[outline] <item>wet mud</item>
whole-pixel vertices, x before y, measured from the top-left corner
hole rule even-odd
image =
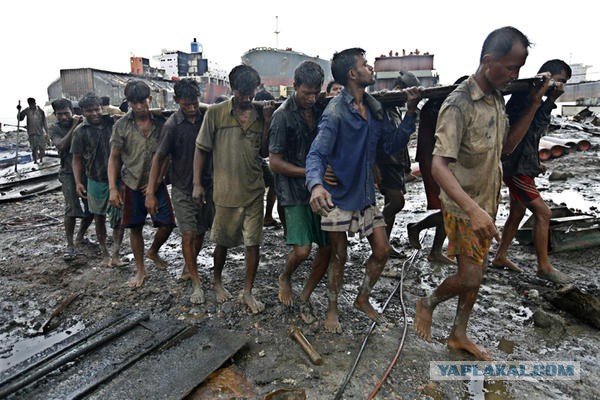
[[[343,289],[339,299],[342,334],[325,333],[321,325],[327,306],[326,281],[320,282],[311,299],[319,323],[304,325],[296,308],[284,307],[277,298],[277,282],[287,251],[281,228],[267,227],[255,287],[255,297],[266,304],[265,312],[252,316],[235,298],[218,306],[211,288],[213,243],[208,239],[198,261],[207,303],[200,305],[190,303],[191,283],[178,281],[183,266],[180,232],[176,229],[160,253],[169,263],[168,270],[159,270],[147,259],[148,278],[141,289],[130,290],[126,282],[135,272],[127,233],[121,254],[131,262],[122,268],[103,268],[97,245],[80,245],[76,259],[63,261],[62,193],[53,191],[21,202],[0,204],[0,370],[5,370],[47,346],[124,309],[140,310],[154,317],[233,330],[246,336],[248,343],[187,399],[231,398],[287,398],[332,399],[354,362],[371,322],[353,306],[370,251],[367,241],[351,237]],[[418,179],[408,183],[405,209],[397,216],[391,243],[407,257],[388,261],[399,272],[404,264],[405,277],[402,289],[407,315],[403,314],[398,290],[384,311],[384,322],[375,327],[354,373],[341,397],[347,399],[366,399],[390,364],[402,337],[405,318],[409,325],[403,351],[375,399],[600,399],[597,383],[600,371],[598,330],[552,305],[548,299],[560,287],[536,278],[536,257],[533,247],[513,242],[509,256],[525,270],[522,274],[488,267],[467,331],[473,340],[489,349],[496,360],[548,361],[552,360],[579,361],[582,369],[580,381],[431,381],[428,361],[474,359],[466,353],[447,349],[446,342],[455,313],[455,299],[442,304],[434,311],[431,344],[418,338],[412,329],[415,300],[429,293],[448,275],[454,272],[454,267],[426,261],[433,238],[433,230],[423,236],[423,248],[412,263],[404,263],[415,251],[409,248],[405,224],[419,220],[427,214],[422,182]],[[584,152],[575,152],[546,162],[549,171],[537,181],[545,199],[599,217],[598,200],[600,193],[600,137],[589,136],[593,148]],[[574,277],[576,287],[599,298],[600,247],[596,247],[550,254],[553,266]],[[242,247],[230,250],[223,275],[225,287],[234,295],[243,288],[244,258]],[[382,277],[373,290],[372,304],[380,311],[398,282],[398,278]],[[290,334],[290,328],[297,325],[323,362],[316,366]],[[49,314],[72,292],[80,295],[53,320],[46,335],[37,333]],[[308,273],[310,259],[300,266],[293,278],[293,290],[297,296]],[[507,215],[508,193],[503,189],[503,201],[496,224],[501,228]],[[565,180],[548,179],[553,171],[571,173]],[[147,247],[154,231],[148,224],[143,230]],[[87,236],[95,242],[93,224]],[[490,260],[495,253],[496,242],[491,249]],[[555,132],[570,137],[572,132]]]

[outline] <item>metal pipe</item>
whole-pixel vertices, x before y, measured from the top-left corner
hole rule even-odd
[[[542,149],[541,148],[549,150],[552,159],[553,158],[557,158],[563,155],[564,155],[564,149],[569,147],[552,142],[542,139],[540,139],[540,141],[538,149]]]
[[[579,151],[587,151],[591,147],[591,143],[588,140],[584,139],[569,138],[563,139],[550,136],[543,136],[542,139],[546,141],[555,143],[563,145],[568,147],[573,148]]]
[[[17,109],[18,110],[17,115],[17,120],[16,141],[16,152],[14,169],[16,173],[17,171],[18,162],[19,142],[20,123],[20,119],[21,105],[20,100],[18,100],[18,104]]]
[[[320,355],[314,348],[306,338],[303,334],[300,328],[296,326],[292,326],[289,331],[290,337],[294,339],[301,347],[306,354],[308,355],[311,362],[316,365],[322,365],[323,363],[322,357]]]

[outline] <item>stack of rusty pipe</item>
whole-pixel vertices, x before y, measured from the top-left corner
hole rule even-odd
[[[563,145],[575,150],[580,151],[587,151],[591,146],[591,142],[585,139],[569,138],[563,139],[551,136],[543,136],[541,139],[550,142],[552,142]]]
[[[546,140],[543,138],[541,138],[539,143],[538,152],[540,161],[546,161],[552,158],[556,158],[560,157],[566,153],[564,152],[570,148],[568,146],[551,141]]]
[[[590,141],[583,139],[579,139],[571,138],[563,139],[550,136],[543,136],[540,141],[538,152],[540,160],[545,161],[550,159],[560,157],[568,152],[569,149],[580,151],[586,151],[590,149],[591,145]]]

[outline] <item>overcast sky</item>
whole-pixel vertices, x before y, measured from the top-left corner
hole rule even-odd
[[[129,57],[133,55],[148,58],[156,66],[152,58],[165,48],[190,52],[190,43],[194,37],[203,45],[204,55],[227,71],[240,62],[242,54],[251,48],[264,46],[285,48],[289,47],[306,54],[330,59],[334,52],[350,47],[364,47],[371,64],[376,56],[394,51],[419,49],[435,55],[434,64],[442,84],[450,84],[460,76],[476,71],[483,41],[488,33],[499,27],[512,25],[524,32],[533,43],[527,63],[521,71],[521,78],[534,76],[541,63],[552,58],[561,58],[568,62],[592,65],[588,74],[588,80],[600,80],[600,52],[597,45],[600,2],[534,1],[523,0],[485,1],[442,0],[416,1],[328,1],[324,0],[270,1],[208,0],[161,2],[130,0],[104,0],[96,2],[67,0],[57,1],[25,1],[5,0],[0,2],[0,46],[3,66],[0,76],[0,122],[15,124],[17,100],[26,105],[26,97],[35,97],[41,106],[48,100],[47,89],[49,84],[59,77],[60,69],[87,67],[129,73]],[[280,32],[276,40],[276,15]]]

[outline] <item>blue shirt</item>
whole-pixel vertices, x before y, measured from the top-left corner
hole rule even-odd
[[[342,210],[357,211],[375,204],[375,196],[373,170],[378,143],[382,140],[382,147],[385,153],[390,154],[397,152],[408,143],[411,133],[415,131],[416,120],[415,116],[407,116],[397,128],[393,127],[379,102],[366,92],[364,99],[368,112],[368,120],[364,119],[355,108],[352,95],[345,89],[329,102],[318,125],[318,133],[310,148],[306,162],[306,184],[309,191],[317,184],[323,185],[332,196],[334,205]],[[335,186],[330,186],[322,181],[327,164],[331,165],[339,183]]]

